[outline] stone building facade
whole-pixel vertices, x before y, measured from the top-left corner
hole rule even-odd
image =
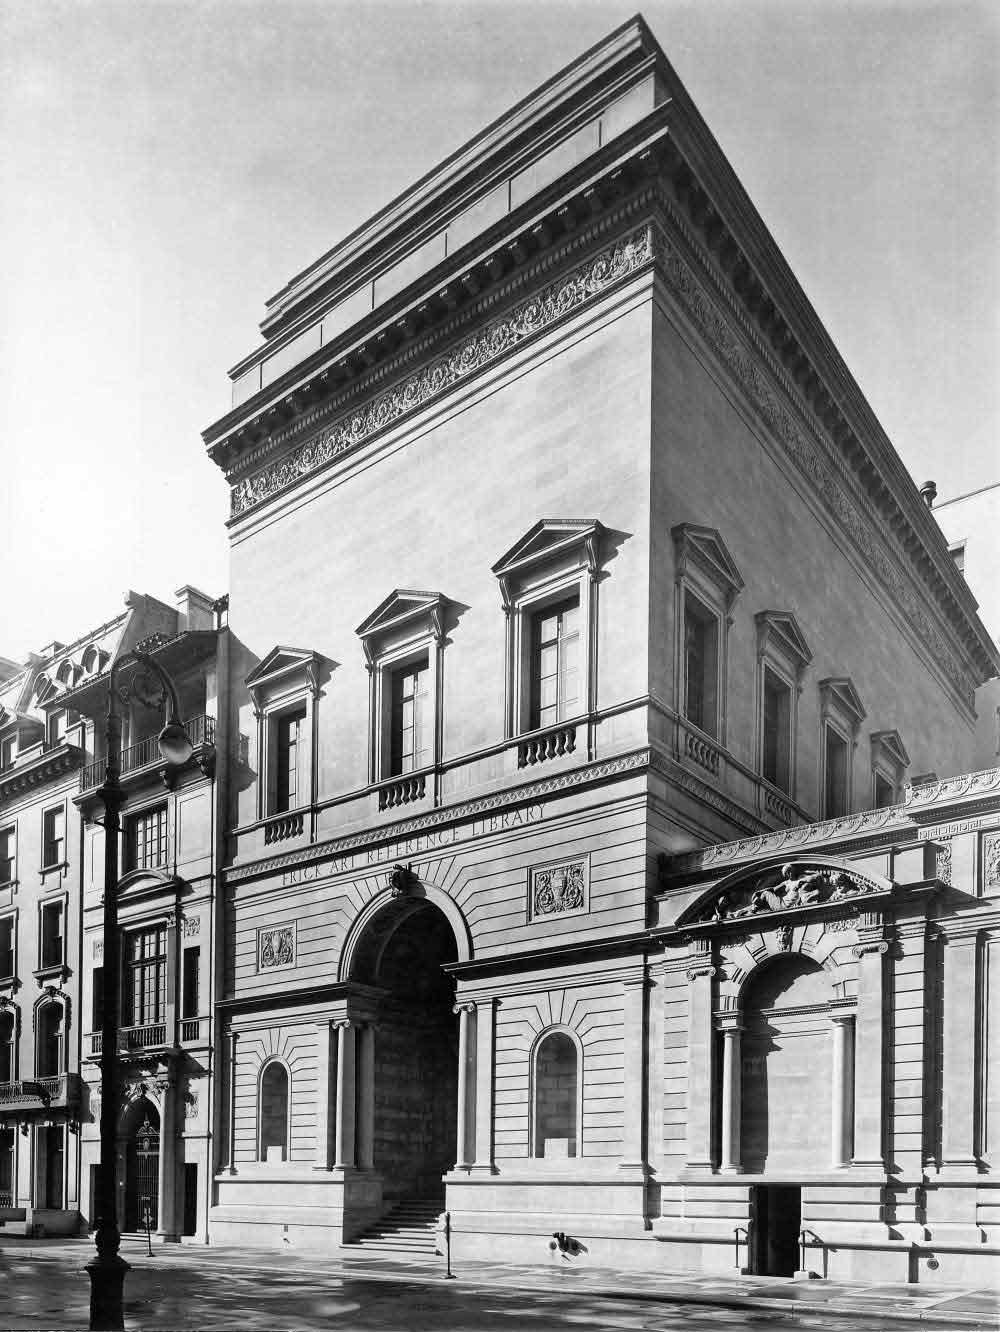
[[[353,1239],[393,1207],[421,1200],[452,1215],[455,1253],[547,1259],[552,1232],[574,1235],[592,1262],[732,1266],[734,1230],[753,1216],[755,1270],[785,1270],[789,1215],[828,1228],[830,1275],[876,1271],[878,1252],[913,1254],[918,1225],[954,1225],[955,1252],[987,1255],[983,1141],[955,1128],[933,1210],[921,1136],[937,1084],[886,1018],[886,996],[932,983],[943,914],[962,915],[905,793],[907,773],[972,766],[975,690],[998,660],[941,534],[755,210],[649,31],[636,19],[597,45],[291,282],[268,303],[264,344],[233,369],[233,409],[204,433],[210,455],[230,480],[232,728],[250,737],[224,879],[217,1154],[209,1242],[328,1248]],[[798,1059],[770,1058],[768,1023],[836,1070],[831,1139],[814,1158],[797,1102],[784,1137],[773,1128],[766,1094],[804,1086]],[[939,1004],[945,1045],[968,1016],[967,979]],[[735,842],[734,875],[716,882],[709,847]],[[899,1132],[885,1110],[892,1047],[898,1060]],[[877,865],[857,839],[854,827],[891,835]],[[990,903],[975,899],[976,957],[990,928]],[[811,859],[780,868],[806,840]]]

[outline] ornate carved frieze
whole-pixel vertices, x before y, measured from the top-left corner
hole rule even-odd
[[[746,884],[724,893],[707,905],[693,923],[728,921],[811,906],[833,904],[883,891],[879,884],[858,874],[828,867],[788,862],[777,871],[773,869]]]
[[[993,888],[1000,887],[1000,833],[984,836],[983,841],[982,880],[984,893]]]
[[[587,863],[585,859],[581,859],[531,870],[529,878],[529,918],[533,919],[583,911],[587,910],[588,884]]]
[[[258,971],[295,965],[295,925],[284,925],[267,929],[261,929],[258,933]]]
[[[860,833],[878,831],[896,823],[908,822],[903,812],[894,806],[796,827],[716,845],[670,858],[666,869],[670,876],[754,858],[821,844]]]
[[[236,484],[232,491],[232,513],[236,517],[350,451],[501,357],[650,262],[652,253],[649,227],[645,225],[596,254],[591,260],[516,305],[508,314],[490,323],[390,389],[377,395],[294,450],[291,454]]]
[[[905,803],[907,810],[916,810],[928,805],[945,802],[968,796],[988,795],[1000,790],[1000,768],[993,768],[906,788]]]

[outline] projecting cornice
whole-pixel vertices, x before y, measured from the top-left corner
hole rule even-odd
[[[974,686],[1000,670],[1000,657],[975,612],[975,603],[948,554],[944,540],[861,393],[707,129],[682,91],[540,194],[535,211],[509,217],[506,235],[492,229],[488,251],[463,271],[438,269],[402,293],[379,323],[378,312],[204,433],[210,452],[232,481],[234,522],[350,454],[524,346],[533,338],[644,272],[653,262],[673,300],[736,384],[776,445],[805,479],[823,507],[970,708]]]

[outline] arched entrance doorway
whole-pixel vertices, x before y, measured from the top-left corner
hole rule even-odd
[[[832,993],[829,978],[820,965],[802,954],[789,954],[765,963],[750,980],[741,1002],[744,1030],[742,1053],[741,1141],[744,1171],[775,1180],[751,1187],[751,1267],[757,1274],[791,1276],[798,1268],[798,1235],[801,1224],[801,1187],[793,1180],[816,1171],[818,1158],[825,1167],[830,1117],[830,1081],[832,1035],[829,1008]]]
[[[388,1201],[405,1198],[443,1199],[443,1175],[454,1165],[456,1152],[458,1028],[454,1007],[454,980],[441,968],[458,957],[453,928],[441,910],[424,898],[395,898],[373,917],[359,939],[352,956],[349,979],[382,990],[375,1043],[373,1138],[373,1166],[382,1176],[383,1197]]]
[[[160,1117],[154,1105],[143,1097],[130,1113],[126,1145],[126,1184],[123,1228],[125,1232],[156,1230],[159,1222],[159,1179]]]

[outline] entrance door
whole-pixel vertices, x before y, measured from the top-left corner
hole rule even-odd
[[[64,1147],[64,1136],[62,1126],[50,1126],[42,1130],[44,1138],[44,1177],[43,1206],[47,1209],[61,1210],[64,1206],[63,1189]]]
[[[798,1267],[798,1244],[801,1225],[801,1188],[797,1186],[779,1185],[761,1185],[751,1187],[750,1208],[750,1266],[754,1275],[793,1276]]]
[[[131,1231],[156,1230],[158,1223],[159,1150],[160,1143],[159,1118],[153,1106],[148,1106],[144,1117],[128,1145],[127,1157],[125,1220],[124,1230]]]
[[[14,1164],[15,1130],[3,1127],[0,1131],[0,1208],[14,1208]]]

